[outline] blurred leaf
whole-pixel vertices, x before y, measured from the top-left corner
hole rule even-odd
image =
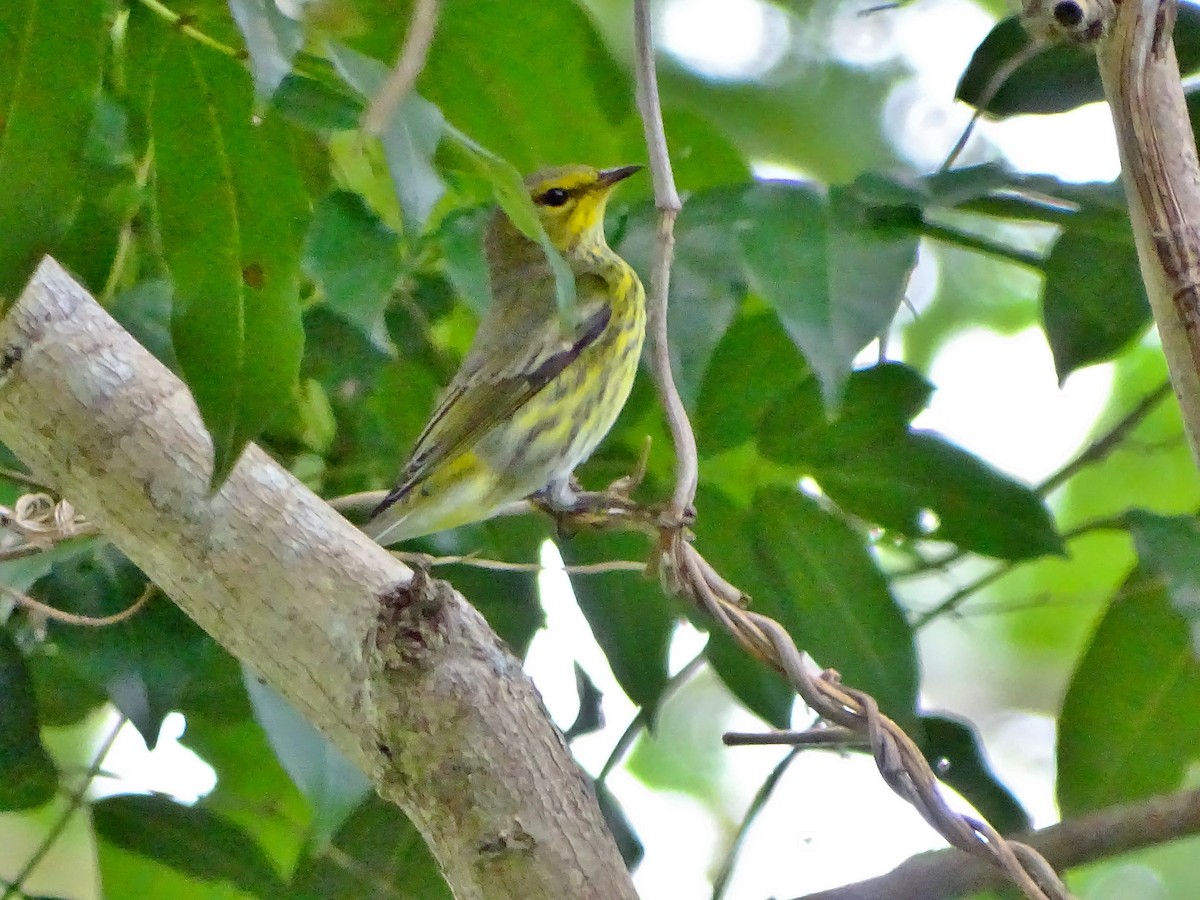
[[[750,438],[773,399],[796,383],[810,376],[803,359],[774,314],[768,312],[744,316],[734,321],[714,350],[701,386],[694,424],[701,454],[707,456],[735,447]]]
[[[668,313],[672,369],[684,403],[695,410],[711,357],[733,319],[746,292],[745,276],[735,240],[730,239],[730,224],[739,216],[743,187],[707,190],[689,197],[676,225]],[[648,288],[658,215],[652,204],[640,204],[631,215],[624,235],[616,249],[638,270]]]
[[[129,620],[97,629],[50,622],[50,637],[68,664],[83,678],[105,690],[116,707],[128,716],[152,750],[155,745],[163,719],[177,704],[193,675],[207,667],[215,651],[213,641],[165,597],[157,596]],[[139,570],[109,545],[99,545],[90,552],[61,561],[31,588],[30,595],[62,611],[95,617],[115,614],[130,607],[142,593],[147,581]]]
[[[352,814],[335,836],[332,850],[311,844],[298,863],[285,895],[293,900],[360,900],[365,897],[385,896],[394,900],[451,900],[451,894],[421,835],[398,808],[371,794]]]
[[[627,869],[633,871],[645,856],[644,846],[626,816],[620,803],[604,783],[593,782],[597,800],[607,828],[614,839]]]
[[[155,860],[167,866],[208,882],[231,882],[252,895],[265,898],[286,896],[287,892],[278,874],[255,841],[242,829],[202,808],[183,806],[161,796],[120,796],[102,800],[92,805],[92,817],[98,836],[123,849]],[[109,892],[113,893],[116,885],[109,885]]]
[[[175,355],[171,336],[172,286],[166,278],[157,278],[141,282],[116,297],[109,311],[118,322],[145,348],[170,369],[177,372],[179,365]]]
[[[10,811],[34,808],[49,802],[56,794],[58,786],[58,770],[41,742],[37,703],[29,669],[23,656],[7,630],[0,628],[0,773],[0,810]]]
[[[1190,764],[1200,757],[1200,719],[1194,713],[1200,706],[1200,667],[1187,623],[1158,579],[1141,567],[1133,572],[1113,599],[1072,676],[1059,719],[1057,757],[1057,799],[1065,817],[1178,789]]]
[[[441,111],[437,107],[416,95],[409,95],[389,118],[380,138],[388,168],[404,216],[406,230],[415,234],[423,229],[433,208],[445,192],[445,186],[432,163],[433,156],[442,138],[444,123]],[[326,49],[335,67],[349,85],[365,98],[373,97],[387,77],[388,68],[382,63],[331,41]]]
[[[580,607],[620,686],[634,703],[645,710],[648,722],[653,722],[662,693],[668,681],[667,656],[677,617],[677,613],[657,582],[639,573],[615,572],[609,573],[570,576],[571,584]],[[646,553],[645,537],[637,534],[597,534],[579,535],[559,542],[559,549],[568,566],[611,560],[640,560]]]
[[[613,125],[633,113],[629,73],[614,61],[583,9],[570,0],[544,0],[538,3],[478,3],[473,0],[446,0],[442,4],[436,36],[418,85],[422,94],[438,106],[459,129],[527,173],[548,165],[586,163],[601,166],[638,161],[618,158]],[[409,20],[409,10],[397,11],[394,3],[380,3],[372,25],[379,29],[377,41],[386,39],[389,45],[376,54],[390,59],[398,45],[395,30]],[[553,101],[548,103],[547,88],[553,86]],[[385,38],[383,30],[391,28],[393,37]]]
[[[811,376],[805,376],[789,390],[765,406],[757,434],[758,446],[764,456],[782,463],[837,467],[875,444],[890,443],[907,431],[908,423],[926,406],[934,387],[915,369],[899,363],[884,363],[851,373],[843,402],[833,419],[827,416],[822,405],[818,387]]]
[[[323,288],[325,305],[357,328],[368,338],[377,343],[384,339],[383,316],[393,288],[403,269],[399,249],[399,238],[366,205],[359,195],[346,191],[336,191],[320,201],[315,210],[304,251],[304,268]]]
[[[1127,221],[1117,239],[1109,240],[1095,234],[1067,228],[1059,237],[1046,261],[1043,295],[1043,323],[1053,353],[1060,384],[1076,369],[1109,358],[1142,333],[1151,322],[1151,313],[1146,297],[1136,250]]]
[[[245,40],[256,96],[262,100],[269,100],[289,73],[294,59],[304,43],[304,35],[301,23],[284,15],[273,0],[228,0],[230,12]]]
[[[360,98],[323,81],[290,73],[280,83],[271,98],[271,105],[289,120],[307,128],[322,132],[351,130],[357,127],[364,106]]]
[[[1194,516],[1163,516],[1140,510],[1131,510],[1128,515],[1130,529],[1139,558],[1143,566],[1163,580],[1173,608],[1189,625],[1192,632],[1194,657],[1200,661],[1200,526]]]
[[[902,298],[916,258],[917,238],[907,230],[887,227],[872,220],[872,211],[857,202],[850,190],[833,190],[827,202],[807,187],[784,183],[759,183],[746,191],[743,209],[749,221],[736,232],[751,281],[778,313],[781,322],[803,353],[820,381],[825,405],[831,409],[837,406],[854,357],[869,341],[886,330]]]
[[[602,706],[603,695],[583,668],[575,661],[574,668],[577,696],[579,705],[575,720],[563,733],[564,739],[569,743],[579,737],[595,733],[604,727],[604,718]]]
[[[987,112],[997,116],[1058,113],[1104,99],[1103,87],[1093,54],[1088,47],[1064,43],[1051,46],[1020,66],[1007,78],[986,107]],[[976,50],[957,87],[955,98],[977,107],[989,83],[1001,68],[1031,41],[1015,15],[997,24]],[[1180,3],[1174,35],[1180,69],[1185,75],[1200,66],[1200,11],[1190,3]]]
[[[53,251],[69,227],[77,210],[83,185],[80,161],[86,145],[93,107],[100,86],[111,3],[107,0],[6,0],[0,4],[0,128],[0,272],[0,302],[14,300],[43,254]]]
[[[1009,790],[993,773],[984,755],[984,749],[976,731],[968,722],[945,716],[925,715],[920,718],[925,738],[920,748],[940,781],[948,785],[968,800],[991,825],[1003,835],[1026,831],[1032,827],[1029,815]]]
[[[344,755],[300,715],[274,690],[247,668],[243,667],[244,682],[256,719],[263,728],[280,763],[311,804],[313,815],[312,827],[314,840],[323,845],[329,840],[371,787],[370,782]]]
[[[459,296],[477,316],[482,317],[491,302],[490,278],[483,246],[485,230],[492,213],[483,207],[456,211],[448,215],[443,222],[439,233],[442,243],[446,274]]]
[[[299,267],[306,199],[284,137],[270,117],[254,128],[251,122],[252,97],[247,76],[234,62],[210,54],[194,55],[193,43],[175,35],[171,47],[159,58],[151,116],[155,145],[157,211],[162,247],[174,286],[173,336],[175,352],[214,442],[214,484],[219,483],[233,466],[246,443],[260,434],[295,386],[303,342],[298,296]]]

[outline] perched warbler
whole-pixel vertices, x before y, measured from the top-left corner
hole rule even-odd
[[[591,454],[616,420],[633,384],[645,333],[645,294],[636,272],[608,246],[602,227],[606,203],[613,186],[641,168],[630,166],[602,170],[578,165],[542,171],[524,181],[546,232],[574,274],[578,314],[573,332],[564,329],[556,302],[555,277],[539,245],[527,238],[498,210],[489,223],[484,241],[493,299],[466,358],[438,403],[394,486],[374,512],[364,531],[385,545],[488,518],[505,504],[543,491],[557,505],[570,504],[569,480],[575,467]]]

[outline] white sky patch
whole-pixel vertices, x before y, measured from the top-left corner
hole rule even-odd
[[[659,9],[660,46],[696,72],[711,78],[735,80],[753,79],[766,73],[779,63],[789,47],[791,36],[790,19],[782,10],[761,0],[664,0]]]

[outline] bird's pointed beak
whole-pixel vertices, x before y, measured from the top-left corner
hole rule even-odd
[[[627,178],[641,170],[644,167],[640,165],[628,165],[626,166],[616,167],[600,171],[598,180],[600,185],[604,187],[610,187]]]

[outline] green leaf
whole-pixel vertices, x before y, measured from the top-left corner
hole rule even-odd
[[[694,424],[701,454],[707,456],[738,446],[751,437],[774,398],[810,375],[804,360],[774,314],[768,312],[745,316],[735,320],[714,350],[701,386]]]
[[[249,834],[230,822],[198,806],[183,806],[161,796],[118,796],[99,801],[92,806],[92,817],[98,835],[104,840],[122,849],[154,860],[171,868],[208,882],[230,882],[250,894],[264,898],[285,896],[288,892],[275,869]],[[115,893],[116,885],[109,885],[109,893]]]
[[[41,256],[54,250],[67,231],[78,207],[83,186],[82,160],[101,78],[111,3],[107,0],[6,0],[0,4],[0,128],[0,272],[0,301],[12,301],[24,286]]]
[[[1087,46],[1064,44],[1051,45],[1011,73],[985,108],[987,112],[997,116],[1058,113],[1104,99],[1103,87],[1093,54]],[[1017,17],[1013,15],[997,24],[976,50],[957,87],[955,98],[978,107],[987,87],[998,71],[1032,41]],[[1181,71],[1187,74],[1200,65],[1200,12],[1193,4],[1179,4],[1175,32],[1175,43]]]
[[[299,714],[275,691],[249,669],[243,667],[244,682],[256,719],[263,728],[280,763],[311,804],[313,839],[320,844],[326,844],[370,788],[370,782],[345,756]]]
[[[603,728],[605,723],[602,706],[603,694],[581,666],[575,661],[574,669],[578,707],[575,719],[570,726],[563,730],[564,740],[569,744],[577,738],[598,732]]]
[[[1200,706],[1200,669],[1193,636],[1160,580],[1141,567],[1134,571],[1110,603],[1070,681],[1059,720],[1057,756],[1057,800],[1065,817],[1178,789],[1189,767],[1200,755],[1200,719],[1194,713]]]
[[[1120,233],[1112,238],[1069,228],[1059,237],[1046,261],[1043,297],[1043,323],[1053,354],[1060,383],[1074,370],[1109,358],[1145,331],[1151,319],[1132,233],[1125,220]]]
[[[916,722],[917,663],[911,628],[890,592],[888,584],[864,545],[863,539],[846,524],[798,492],[769,487],[757,492],[749,519],[763,575],[757,579],[759,587],[749,577],[742,583],[756,596],[764,590],[783,589],[774,601],[782,624],[794,638],[799,649],[812,655],[819,665],[838,669],[846,683],[875,697],[883,711],[907,728]]]
[[[358,194],[336,190],[318,203],[304,249],[304,270],[322,287],[325,305],[355,327],[376,344],[384,340],[383,317],[393,289],[403,270],[398,236],[379,219]]]
[[[50,637],[74,672],[95,686],[102,687],[115,705],[130,718],[152,750],[163,719],[177,704],[193,675],[206,667],[215,651],[214,642],[170,602],[160,595],[127,621],[101,628],[87,628],[50,622]],[[139,570],[109,545],[102,545],[56,564],[31,590],[30,595],[62,611],[95,617],[115,614],[130,607],[144,591],[147,582]]]
[[[433,208],[445,192],[445,186],[433,165],[433,156],[443,136],[444,122],[442,114],[437,107],[416,95],[409,95],[389,118],[380,138],[388,168],[404,215],[406,229],[416,233],[423,229]],[[365,98],[373,97],[387,77],[388,68],[383,63],[331,41],[326,48],[331,61],[347,83]]]
[[[279,85],[271,98],[271,105],[283,116],[295,123],[318,132],[343,131],[356,128],[363,111],[363,104],[360,98],[323,81],[289,73]]]
[[[729,327],[746,292],[746,281],[736,243],[730,240],[730,224],[739,215],[743,187],[704,190],[689,197],[676,225],[668,311],[671,365],[682,398],[689,409],[695,409],[712,355]],[[640,204],[632,213],[617,249],[648,280],[657,230],[658,213],[651,204]]]
[[[458,295],[476,315],[482,317],[491,302],[490,278],[483,244],[486,226],[492,214],[488,209],[469,209],[455,211],[446,217],[439,232],[444,256],[446,274]]]
[[[1200,660],[1200,528],[1194,516],[1163,516],[1140,510],[1131,510],[1128,516],[1135,547],[1143,566],[1163,580],[1174,609],[1192,628],[1195,657]]]
[[[909,536],[950,541],[967,550],[1003,559],[1019,560],[1063,552],[1063,543],[1045,503],[1032,489],[1000,473],[985,462],[931,432],[912,431],[892,443],[868,447],[841,463],[819,467],[814,472],[824,491],[842,507]],[[923,510],[931,510],[938,518],[933,528],[923,521]]]
[[[156,165],[155,188],[161,244],[174,286],[173,338],[176,355],[214,442],[214,484],[218,484],[233,466],[246,443],[257,437],[287,400],[296,383],[303,342],[298,295],[300,255],[308,203],[278,122],[269,116],[257,127],[252,126],[252,97],[247,74],[227,58],[195,52],[193,43],[176,35],[159,60],[151,109]]]
[[[810,189],[794,184],[761,182],[746,191],[743,210],[748,219],[736,232],[751,283],[776,310],[785,329],[800,348],[820,381],[826,407],[836,408],[855,356],[869,341],[886,330],[899,305],[916,258],[917,239],[909,230],[890,227],[874,220],[874,211],[855,200],[851,190],[832,190],[828,203]]]
[[[644,846],[628,820],[618,799],[614,796],[605,783],[593,782],[598,803],[607,828],[614,839],[627,869],[634,870],[644,857]]]
[[[968,722],[945,716],[921,716],[924,738],[921,749],[940,781],[948,785],[968,800],[995,829],[1004,835],[1025,831],[1032,827],[1030,817],[1008,788],[999,781],[988,765],[982,744],[974,727]]]
[[[256,96],[262,100],[269,100],[290,72],[294,58],[304,44],[304,35],[301,23],[284,15],[273,0],[228,0],[230,12],[245,40]]]
[[[677,614],[658,583],[639,573],[618,572],[589,575],[571,575],[571,582],[577,601],[620,686],[631,700],[646,711],[648,721],[653,721],[661,695],[668,681],[667,658]],[[564,560],[569,566],[617,559],[638,560],[646,555],[644,536],[632,534],[581,534],[558,543]]]
[[[325,847],[311,846],[298,863],[285,895],[294,900],[355,900],[376,895],[401,900],[451,900],[451,893],[419,832],[397,807],[372,794],[352,814],[333,840],[334,855]]]
[[[139,343],[170,369],[178,372],[179,364],[175,354],[171,335],[172,285],[167,279],[155,278],[138,284],[118,295],[109,312]]]
[[[619,145],[614,125],[633,114],[631,79],[625,68],[617,64],[594,28],[586,12],[571,0],[543,0],[537,3],[479,3],[474,0],[444,0],[435,37],[418,86],[423,96],[434,102],[459,129],[527,173],[548,165],[583,163],[610,165],[637,161],[616,158]],[[410,20],[411,9],[397,10],[394,3],[382,3],[372,26],[377,29],[378,56],[390,59],[399,45],[397,30]],[[553,86],[552,102],[546,91]],[[569,127],[563,116],[569,110]]]
[[[35,808],[48,802],[57,794],[58,772],[52,759],[41,742],[37,703],[28,665],[8,631],[0,628],[0,773],[0,810],[11,811]]]
[[[698,549],[725,579],[749,595],[750,609],[784,622],[785,605],[789,602],[786,589],[762,565],[752,529],[751,513],[737,507],[722,494],[709,488],[701,488],[696,499]],[[794,688],[779,674],[752,656],[732,639],[725,630],[696,614],[694,623],[710,632],[704,655],[723,683],[745,707],[777,729],[789,727],[796,694]]]

